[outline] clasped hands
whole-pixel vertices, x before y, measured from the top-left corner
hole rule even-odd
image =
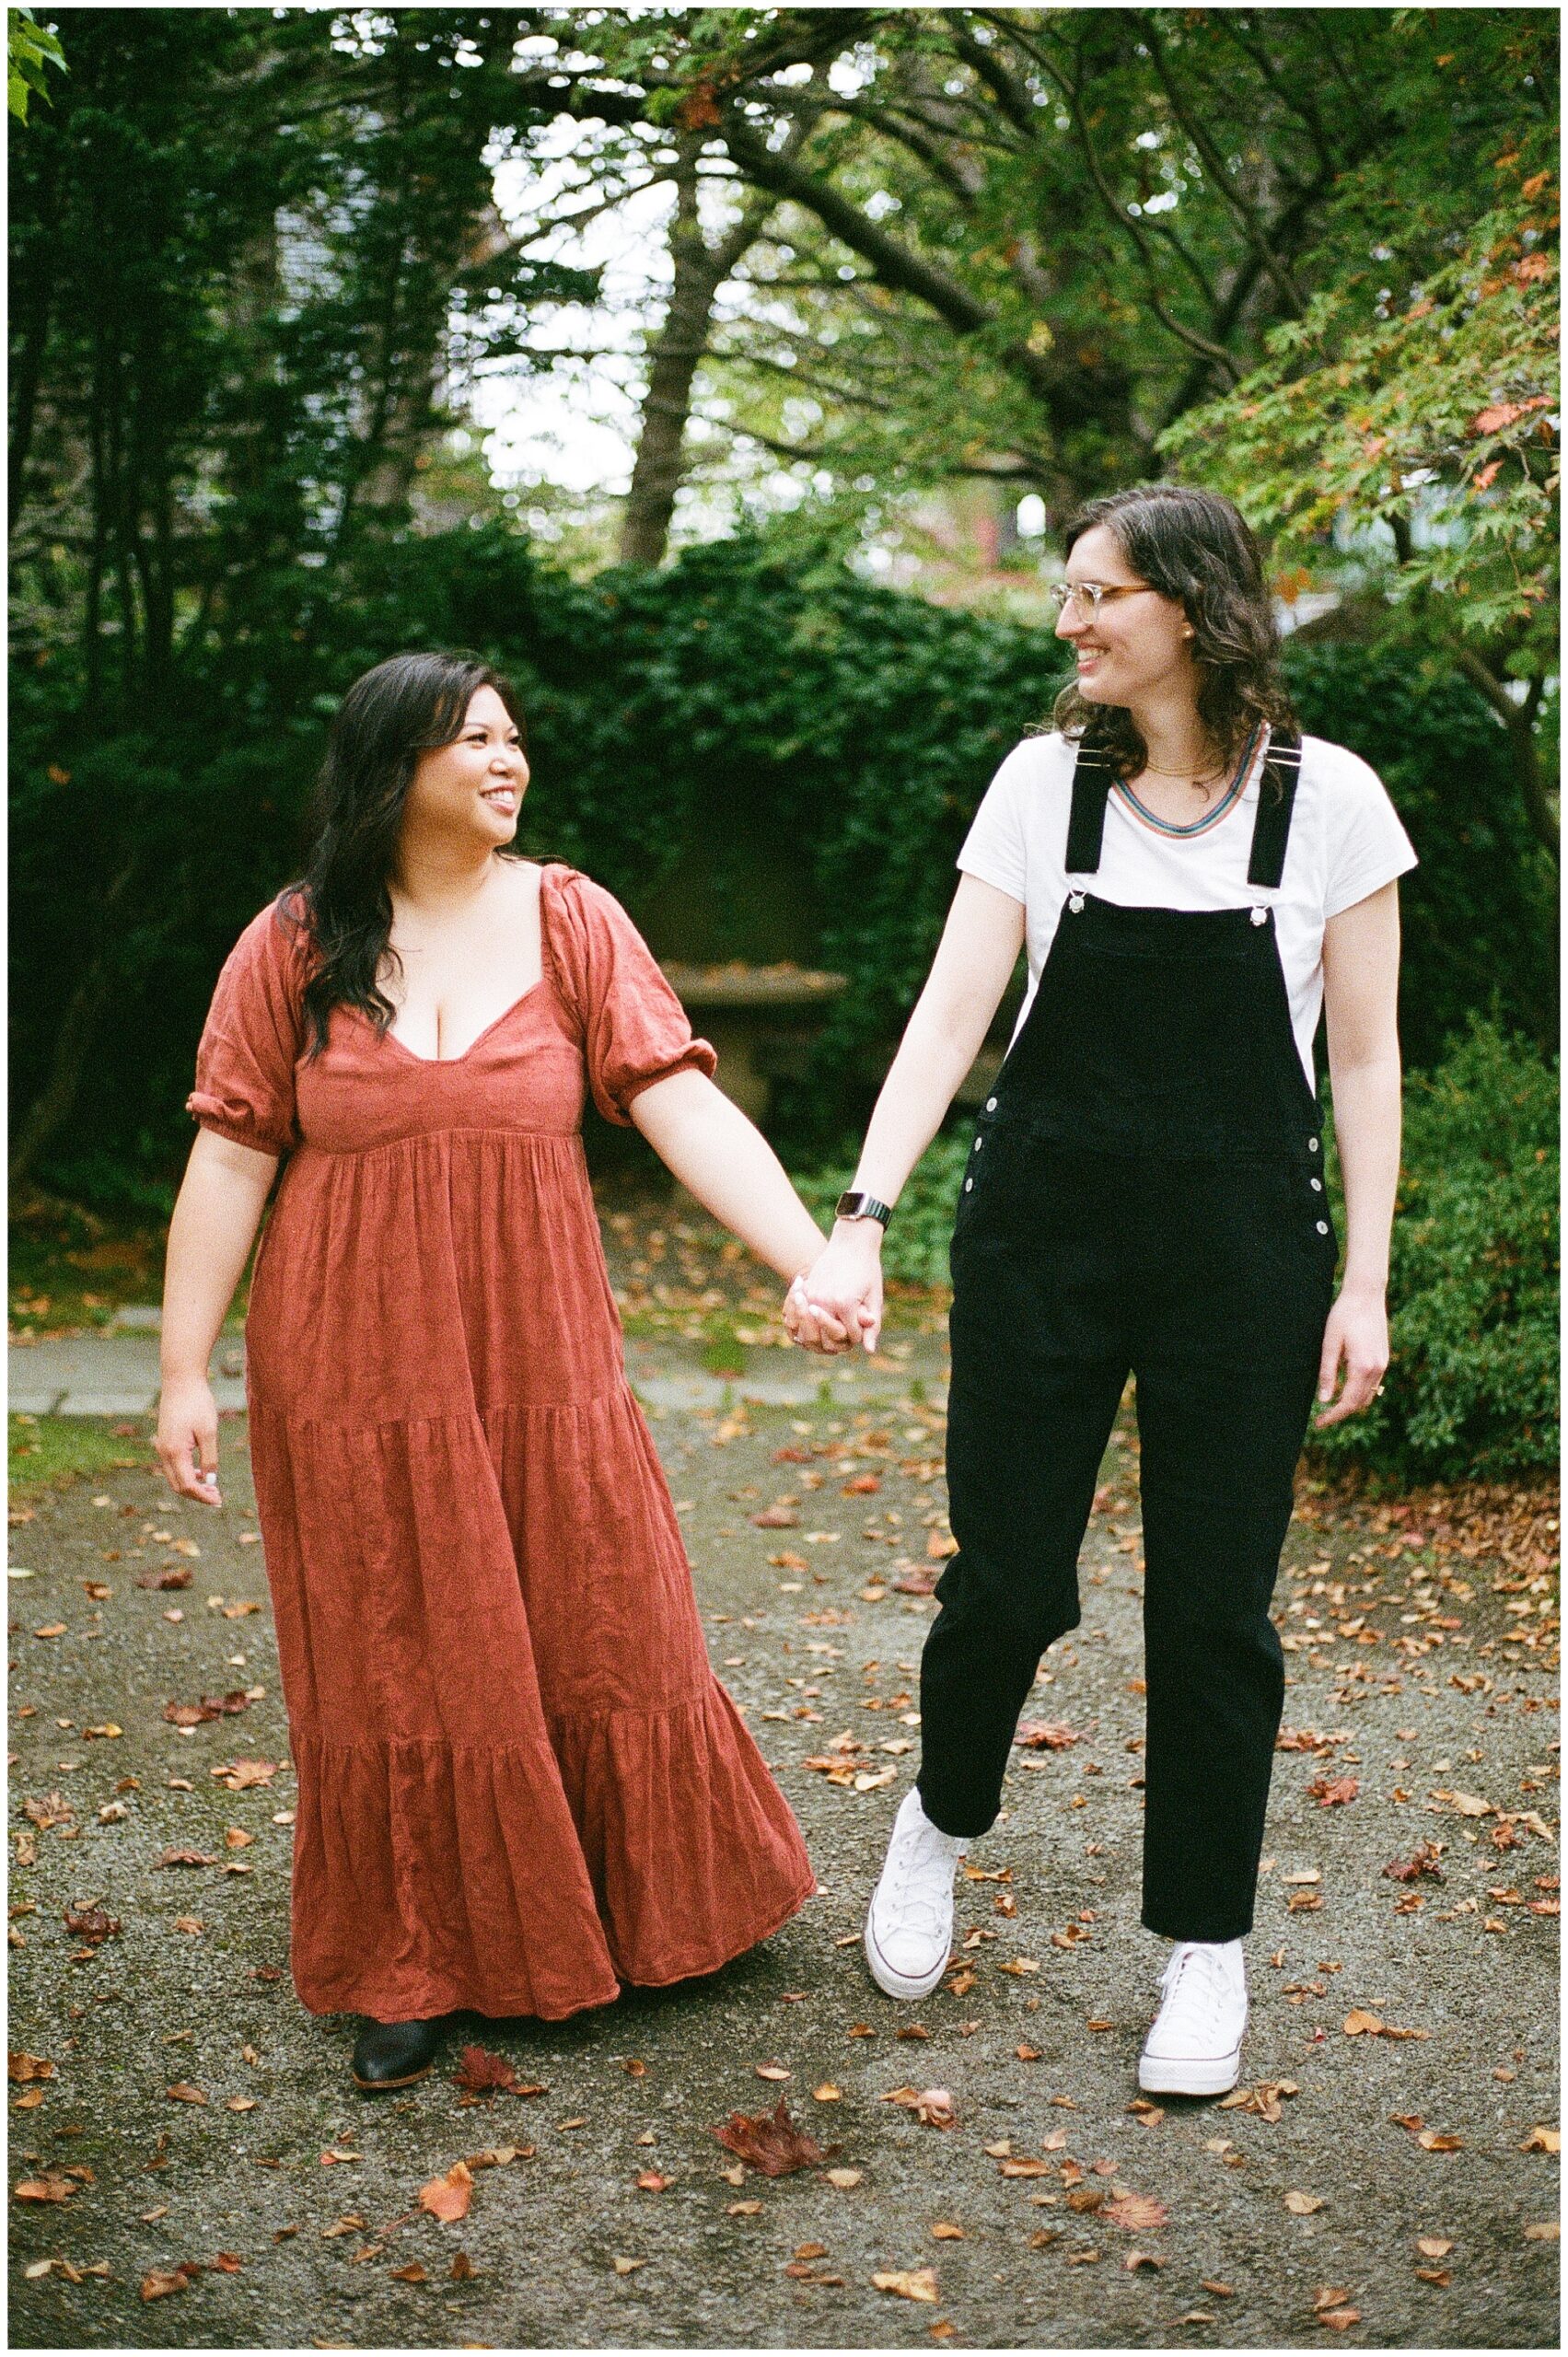
[[[784,1320],[792,1340],[802,1347],[827,1355],[842,1354],[860,1344],[869,1353],[876,1349],[882,1319],[883,1287],[880,1260],[881,1226],[875,1219],[841,1222],[818,1259],[794,1279],[784,1300]]]

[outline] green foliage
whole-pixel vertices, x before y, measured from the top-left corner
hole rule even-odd
[[[1317,294],[1303,317],[1274,329],[1268,339],[1268,359],[1228,396],[1188,415],[1166,433],[1161,447],[1237,500],[1281,563],[1336,561],[1325,537],[1338,522],[1394,602],[1441,599],[1434,620],[1442,631],[1487,642],[1506,632],[1513,676],[1539,676],[1556,661],[1556,534],[1559,268],[1552,248],[1556,197],[1550,168],[1522,174],[1526,159],[1515,147],[1499,203],[1470,229],[1459,254],[1394,300],[1367,267]]]
[[[1547,1471],[1559,1454],[1559,1084],[1557,1068],[1489,1022],[1477,1020],[1429,1076],[1411,1075],[1406,1090],[1402,1171],[1390,1271],[1391,1358],[1384,1395],[1361,1414],[1317,1437],[1312,1445],[1330,1459],[1353,1459],[1398,1480],[1502,1479]],[[1342,1234],[1343,1213],[1337,1155],[1328,1164]]]
[[[8,111],[25,124],[29,99],[34,94],[52,105],[53,99],[47,85],[46,65],[63,72],[70,71],[55,32],[37,25],[33,7],[19,4],[8,8]]]
[[[948,1251],[958,1192],[972,1138],[972,1124],[966,1122],[936,1135],[906,1182],[885,1237],[881,1257],[885,1277],[900,1282],[926,1286],[947,1286],[950,1282]],[[811,1213],[824,1225],[830,1225],[837,1197],[852,1181],[860,1148],[859,1139],[846,1139],[830,1159],[791,1178]]]
[[[1421,862],[1400,883],[1402,939],[1400,1033],[1408,1064],[1434,1064],[1471,1009],[1487,1012],[1547,1051],[1557,1034],[1555,872],[1531,832],[1512,783],[1505,731],[1477,692],[1436,655],[1401,646],[1307,633],[1286,641],[1284,669],[1305,728],[1361,753],[1386,783]]]
[[[295,640],[288,597],[252,638],[190,668],[183,695],[157,731],[102,733],[79,713],[77,682],[63,665],[19,662],[13,679],[13,1076],[21,1104],[42,1084],[63,1006],[102,938],[101,913],[74,859],[63,890],[62,846],[77,842],[83,807],[106,812],[136,864],[116,927],[119,981],[77,1119],[57,1151],[73,1158],[96,1146],[163,1178],[189,1135],[181,1107],[213,977],[243,923],[304,863],[308,791],[329,712],[359,672],[403,646],[472,644],[513,676],[524,700],[533,772],[520,847],[582,865],[622,899],[662,954],[794,958],[845,973],[850,981],[802,1072],[777,1081],[771,1131],[800,1162],[826,1156],[849,1125],[864,1121],[925,975],[957,882],[953,857],[1000,760],[1050,709],[1061,662],[1050,634],[867,586],[838,563],[784,562],[761,537],[707,546],[659,572],[626,567],[575,582],[499,525],[370,548],[308,651]],[[1429,1064],[1472,1006],[1544,1041],[1551,1032],[1551,884],[1508,792],[1501,728],[1464,681],[1423,673],[1405,654],[1296,639],[1286,653],[1306,726],[1361,751],[1388,781],[1423,860],[1402,888],[1406,939],[1403,1033],[1409,1061]],[[765,892],[794,906],[799,946],[762,946],[747,929],[774,913],[744,900],[737,844],[752,847]],[[665,929],[677,888],[735,933],[694,952]]]

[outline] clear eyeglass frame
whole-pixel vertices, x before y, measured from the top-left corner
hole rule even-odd
[[[1091,622],[1098,621],[1101,607],[1106,602],[1147,589],[1153,585],[1138,584],[1110,586],[1094,582],[1069,584],[1063,580],[1049,584],[1048,593],[1054,604],[1060,619],[1069,605],[1075,603],[1081,615],[1085,615]]]

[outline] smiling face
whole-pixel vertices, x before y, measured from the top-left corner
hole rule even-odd
[[[482,684],[470,698],[461,728],[453,742],[421,754],[404,802],[403,825],[422,834],[467,837],[494,849],[509,842],[516,832],[521,800],[530,774],[517,726],[494,688]]]
[[[1097,583],[1108,589],[1127,588],[1133,594],[1105,598],[1097,619],[1074,601],[1063,610],[1054,634],[1072,643],[1077,658],[1076,686],[1086,701],[1134,708],[1167,694],[1172,687],[1184,683],[1195,695],[1197,676],[1191,651],[1191,629],[1180,603],[1142,585],[1108,524],[1091,526],[1074,542],[1063,575],[1070,584]]]

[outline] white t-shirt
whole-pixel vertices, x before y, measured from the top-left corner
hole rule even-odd
[[[1249,884],[1247,877],[1267,743],[1260,745],[1244,792],[1212,829],[1190,838],[1167,835],[1138,817],[1117,787],[1108,795],[1099,868],[1092,874],[1067,873],[1064,861],[1076,748],[1056,732],[1022,741],[1004,761],[988,786],[956,865],[1025,905],[1028,984],[1013,1037],[1026,1020],[1070,887],[1119,904],[1195,911],[1272,905],[1296,1043],[1309,1086],[1315,1086],[1312,1051],[1322,999],[1321,946],[1326,922],[1415,865],[1416,855],[1379,777],[1361,757],[1332,742],[1304,735],[1301,766],[1281,885],[1273,889]]]

